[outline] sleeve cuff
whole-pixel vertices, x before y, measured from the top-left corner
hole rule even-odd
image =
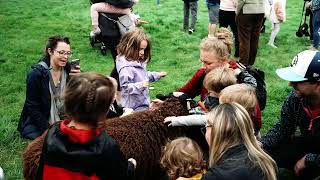
[[[319,155],[310,153],[306,155],[305,160],[305,165],[308,166],[306,167],[315,165],[319,166],[320,165],[316,163],[316,160]]]

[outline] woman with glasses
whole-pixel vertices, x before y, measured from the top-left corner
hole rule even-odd
[[[259,144],[254,135],[253,125],[249,115],[245,108],[236,103],[226,103],[218,106],[209,113],[209,118],[206,127],[206,139],[209,145],[209,168],[205,175],[202,178],[202,180],[225,179],[224,180],[238,179],[263,180],[277,180],[277,169],[275,161],[266,153],[262,149]]]
[[[18,130],[21,134],[22,137],[29,139],[34,139],[39,136],[53,123],[60,120],[64,115],[63,101],[60,98],[60,93],[64,90],[66,83],[69,78],[69,75],[80,73],[80,66],[76,66],[72,70],[68,61],[68,60],[72,55],[69,38],[62,36],[53,36],[48,39],[44,54],[38,63],[32,66],[32,69],[27,76],[26,99],[20,118],[18,126]]]

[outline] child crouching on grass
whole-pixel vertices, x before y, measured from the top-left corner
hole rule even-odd
[[[255,88],[251,87],[246,84],[235,84],[229,86],[225,88],[220,92],[219,101],[220,104],[225,103],[229,103],[234,102],[238,103],[245,108],[248,112],[253,122],[254,128],[254,134],[258,140],[261,136],[260,134],[260,130],[262,125],[261,112],[258,107],[257,105],[258,101],[257,102],[256,92]],[[205,126],[207,121],[207,115],[197,115],[192,118],[187,116],[173,117],[167,117],[164,122],[169,124],[171,126],[193,126],[200,125]]]
[[[188,112],[194,113],[192,115],[184,116],[173,116],[165,118],[164,123],[168,123],[168,126],[205,126],[208,118],[206,114],[210,111],[220,103],[236,102],[245,107],[251,116],[254,124],[255,130],[255,135],[260,138],[259,132],[261,125],[261,112],[258,105],[257,106],[256,90],[253,86],[253,78],[250,74],[246,73],[244,80],[245,80],[245,84],[236,84],[237,79],[235,73],[232,69],[223,67],[219,67],[210,71],[205,77],[204,82],[204,87],[209,91],[204,101],[205,111],[203,111],[203,108],[197,107]]]
[[[170,142],[165,146],[161,160],[162,167],[166,170],[170,180],[200,180],[207,167],[203,159],[203,154],[198,144],[194,141],[186,137],[180,137]]]
[[[135,111],[140,111],[144,110],[149,109],[150,103],[149,90],[149,86],[150,82],[158,81],[162,77],[166,76],[168,74],[165,72],[153,72],[147,71],[146,66],[151,60],[151,43],[147,35],[142,28],[134,28],[126,33],[121,39],[117,47],[118,55],[116,59],[116,68],[119,75],[119,80],[121,92],[121,105],[126,108],[131,108]]]
[[[207,95],[204,100],[203,105],[205,106],[199,106],[191,109],[189,112],[192,115],[184,116],[173,116],[165,118],[164,122],[169,123],[168,126],[189,126],[200,125],[206,122],[207,117],[206,113],[219,104],[219,94],[221,90],[228,86],[235,84],[237,80],[234,70],[226,67],[217,67],[209,72],[205,77],[204,81],[204,86],[208,91]],[[201,104],[203,103],[199,102]]]
[[[109,108],[115,98],[116,86],[116,80],[96,73],[83,73],[83,74],[73,76],[65,88],[64,97],[65,111],[71,118],[56,123],[50,127],[45,138],[40,161],[39,169],[37,175],[39,179],[118,179],[129,179],[133,177],[133,173],[137,162],[133,159],[126,160],[119,147],[116,141],[103,130],[98,127],[99,121],[104,121]]]

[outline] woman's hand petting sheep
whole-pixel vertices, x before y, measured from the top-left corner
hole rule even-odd
[[[69,75],[76,75],[80,73],[82,71],[80,69],[80,65],[77,65],[77,67],[76,65],[74,69],[73,67],[70,71]]]

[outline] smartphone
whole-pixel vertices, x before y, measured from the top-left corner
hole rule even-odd
[[[80,59],[74,59],[70,61],[71,70],[72,69],[77,69],[76,65],[77,66],[80,65]]]

